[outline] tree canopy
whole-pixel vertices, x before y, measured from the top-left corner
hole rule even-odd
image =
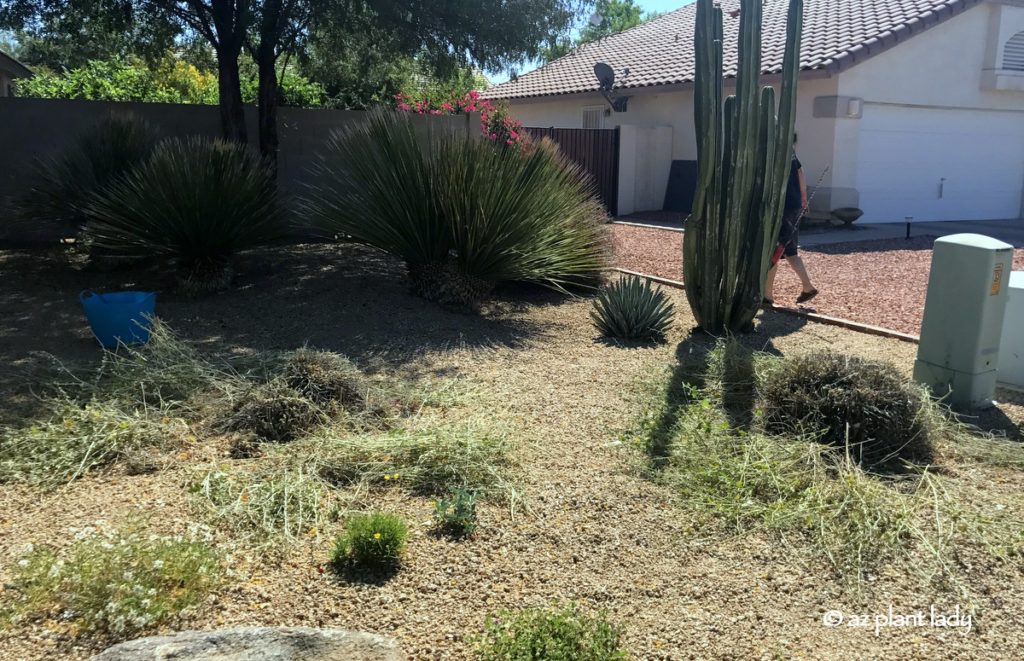
[[[322,76],[326,90],[353,102],[380,101],[399,89],[394,82],[425,73],[445,81],[474,67],[496,71],[539,56],[543,46],[568,33],[575,21],[593,5],[593,0],[0,0],[0,29],[14,30],[39,56],[29,60],[55,68],[80,68],[97,59],[157,58],[200,40],[215,54],[222,126],[225,139],[247,142],[239,61],[244,51],[252,57],[257,71],[261,151],[272,158],[276,153],[276,109],[280,89],[279,72],[294,63],[315,80]]]

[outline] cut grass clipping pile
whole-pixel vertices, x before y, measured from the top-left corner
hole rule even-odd
[[[723,532],[740,532],[759,528],[806,537],[842,578],[857,589],[890,562],[915,569],[924,581],[960,588],[958,556],[961,549],[969,547],[1000,558],[1016,557],[1024,547],[1024,528],[1018,506],[976,488],[968,481],[942,475],[934,465],[914,463],[902,456],[898,472],[876,473],[848,444],[836,444],[834,429],[849,430],[866,413],[835,406],[835,402],[872,401],[884,409],[886,402],[875,393],[863,391],[881,383],[886,395],[894,385],[889,366],[846,360],[834,356],[792,360],[756,354],[731,340],[719,342],[701,362],[680,366],[651,380],[642,417],[626,435],[649,454],[656,478],[675,487],[684,506],[704,524],[718,525]],[[899,415],[885,410],[870,412],[893,426],[861,427],[860,442],[885,448],[904,447],[913,429],[915,449],[944,457],[949,446],[994,447],[1001,458],[1007,450],[999,441],[973,437],[949,421],[936,404],[922,397],[915,399],[917,410],[907,413],[903,398],[891,403]],[[798,419],[786,418],[787,406],[777,407],[775,397],[786,388],[810,408]],[[793,380],[810,380],[825,393],[816,409]],[[912,392],[914,386],[902,382],[902,393]],[[884,467],[893,468],[889,452]]]
[[[157,321],[148,344],[107,354],[99,372],[82,379],[68,374],[66,387],[46,401],[52,414],[36,422],[0,429],[0,481],[22,481],[53,489],[97,471],[121,468],[131,473],[181,465],[193,454],[179,452],[184,445],[211,445],[223,456],[235,459],[189,468],[196,506],[215,524],[259,545],[304,537],[309,529],[337,519],[342,511],[365,506],[378,488],[402,488],[417,494],[441,495],[464,489],[512,504],[516,499],[507,433],[465,411],[447,420],[447,411],[461,404],[461,389],[447,382],[414,384],[362,372],[344,356],[309,349],[228,362],[202,355]]]

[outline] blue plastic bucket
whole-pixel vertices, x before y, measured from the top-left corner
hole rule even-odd
[[[155,312],[155,293],[130,291],[116,292],[101,294],[89,291],[81,292],[80,299],[92,331],[99,342],[106,348],[115,349],[119,343],[128,344],[142,344],[149,340],[151,321]]]

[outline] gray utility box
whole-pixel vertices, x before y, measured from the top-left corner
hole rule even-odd
[[[1008,297],[1003,326],[998,365],[998,381],[1000,385],[1024,391],[1024,271],[1012,272],[1009,280]]]
[[[1007,298],[1008,282],[1013,260],[1013,246],[979,234],[958,234],[937,239],[934,245],[920,342],[913,379],[931,388],[936,396],[949,395],[949,405],[962,410],[992,406],[995,390],[999,347]]]

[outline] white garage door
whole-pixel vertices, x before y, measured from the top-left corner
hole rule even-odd
[[[1024,113],[912,108],[866,104],[861,122],[857,171],[857,185],[865,222],[903,221],[908,215],[917,220],[972,220],[1018,218],[1021,214],[1024,183]]]

